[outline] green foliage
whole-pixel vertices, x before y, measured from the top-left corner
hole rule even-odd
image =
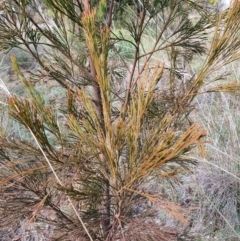
[[[1,225],[5,227],[22,220],[49,223],[52,232],[48,235],[50,240],[103,240],[176,240],[180,236],[179,232],[174,233],[158,224],[158,211],[163,210],[184,224],[189,224],[182,207],[167,199],[160,190],[151,190],[151,183],[169,180],[177,183],[182,175],[189,172],[193,164],[193,150],[197,145],[202,151],[205,132],[198,123],[193,123],[189,116],[193,108],[193,100],[205,87],[209,91],[233,91],[239,87],[238,83],[220,83],[212,89],[204,83],[210,73],[239,58],[238,48],[240,44],[236,32],[239,28],[240,4],[235,0],[235,7],[224,15],[217,16],[203,9],[201,5],[192,1],[143,1],[140,9],[130,8],[136,15],[121,20],[124,29],[129,33],[125,36],[113,28],[114,18],[121,11],[124,17],[130,2],[102,1],[55,0],[43,1],[10,0],[0,4],[2,14],[0,18],[0,49],[6,51],[15,48],[23,49],[32,55],[38,65],[37,69],[29,73],[20,67],[15,56],[10,57],[15,74],[24,85],[28,93],[27,97],[15,96],[2,84],[7,95],[8,117],[20,126],[31,138],[23,138],[18,135],[10,137],[7,129],[3,124],[0,135],[0,160],[2,167],[0,173],[0,182],[2,189],[0,204],[2,221]],[[38,90],[42,78],[47,82],[54,81],[59,89],[64,91],[57,96],[55,103],[45,100],[51,90],[41,94]],[[207,57],[199,72],[185,79],[184,72],[188,70],[190,61],[207,52]],[[130,44],[133,50],[132,59],[127,59],[118,47],[125,43]],[[215,32],[210,49],[205,47],[206,33],[215,27]],[[153,44],[145,48],[147,34],[154,25]],[[190,18],[194,11],[198,19]],[[121,64],[118,68],[119,59]]]
[[[212,4],[215,4],[219,1],[217,0],[210,0],[208,1]]]

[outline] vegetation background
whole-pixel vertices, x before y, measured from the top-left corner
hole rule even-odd
[[[0,240],[103,240],[107,241],[186,240],[240,240],[239,165],[239,91],[240,1],[234,0],[228,8],[215,7],[206,1],[182,0],[123,0],[119,1],[69,0],[5,0],[0,3],[1,94],[0,169],[1,196],[0,201]]]

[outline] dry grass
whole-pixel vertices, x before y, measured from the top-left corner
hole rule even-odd
[[[238,92],[234,95],[223,93],[201,94],[196,100],[196,109],[192,117],[195,121],[199,120],[207,131],[208,135],[207,148],[207,159],[198,158],[199,163],[193,175],[184,179],[184,184],[179,192],[180,202],[186,207],[193,207],[193,213],[192,232],[202,233],[218,240],[239,240],[240,217],[239,206],[240,196],[239,183],[240,179],[239,170],[239,153],[240,149],[239,140],[239,133],[240,129],[239,122],[239,97]],[[239,78],[238,61],[234,64],[229,65],[221,71],[218,72],[219,75],[224,74],[228,71],[230,73],[225,81],[232,81],[233,79],[239,82]],[[209,78],[215,78],[213,75]],[[214,84],[211,85],[214,89]]]

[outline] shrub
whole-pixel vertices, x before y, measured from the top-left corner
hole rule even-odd
[[[193,123],[189,117],[195,98],[205,87],[205,91],[234,91],[239,87],[239,83],[219,83],[213,88],[207,88],[205,81],[210,74],[239,57],[238,48],[240,44],[238,37],[240,4],[234,0],[234,6],[227,12],[218,16],[205,10],[200,4],[188,0],[142,1],[141,11],[134,16],[124,15],[124,10],[133,9],[126,0],[117,6],[113,0],[109,2],[105,1],[51,0],[46,1],[28,0],[11,0],[1,3],[0,30],[0,49],[5,50],[20,48],[31,54],[38,66],[28,74],[19,65],[15,56],[11,56],[12,68],[29,93],[27,97],[12,95],[2,81],[1,85],[7,95],[8,116],[26,135],[18,135],[10,136],[6,125],[2,124],[0,140],[1,168],[0,172],[2,196],[0,202],[1,226],[16,229],[21,221],[27,224],[34,223],[39,229],[49,228],[48,240],[174,240],[181,236],[179,232],[162,227],[158,222],[158,210],[166,211],[184,224],[189,224],[183,209],[175,203],[166,199],[160,190],[152,190],[151,183],[169,180],[178,181],[177,177],[189,172],[193,163],[191,150],[196,146],[203,148],[203,137],[207,134],[198,123]],[[50,92],[40,94],[37,88],[43,79],[42,85],[54,81],[65,90],[61,94],[61,98],[56,98],[57,105],[45,98]],[[196,75],[191,75],[188,71],[190,61],[207,52],[205,63]],[[124,29],[130,33],[126,37],[113,26],[113,16],[118,16],[120,8],[122,16],[130,16],[120,20]],[[155,27],[152,49],[146,51],[143,41],[149,29]],[[115,46],[123,46],[125,42],[133,47],[133,54],[130,59]],[[208,33],[215,25],[215,30],[210,48],[206,49],[205,42]]]

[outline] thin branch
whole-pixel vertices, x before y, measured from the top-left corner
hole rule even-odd
[[[110,28],[112,24],[113,12],[114,1],[115,2],[114,0],[111,0],[110,5],[109,11],[108,14],[107,27]]]
[[[136,47],[135,52],[132,69],[130,75],[130,77],[129,82],[125,99],[125,102],[123,106],[123,110],[122,112],[123,118],[125,118],[125,114],[127,110],[127,108],[129,101],[133,85],[132,86],[133,78],[135,71],[138,60],[139,52],[139,48],[141,40],[142,32],[143,27],[145,18],[146,16],[146,9],[144,6],[141,13],[141,15],[138,32],[136,42]]]
[[[33,19],[32,17],[28,16],[29,19],[40,32],[44,36],[50,41],[52,42],[52,43],[55,47],[57,49],[67,58],[73,62],[71,63],[73,63],[81,70],[84,75],[88,77],[88,79],[93,81],[94,83],[95,81],[95,79],[93,77],[83,66],[79,65],[79,63],[75,60],[68,54],[57,45],[52,37],[48,34],[41,28],[39,26]]]

